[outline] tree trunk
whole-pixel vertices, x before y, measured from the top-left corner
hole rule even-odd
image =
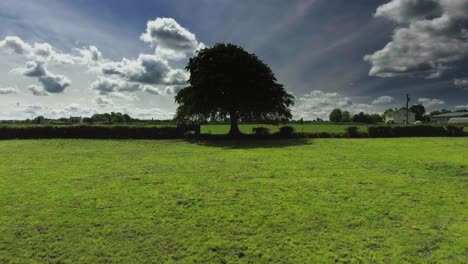
[[[230,116],[230,130],[228,134],[228,136],[233,137],[237,137],[240,135],[240,131],[238,125],[238,117],[235,113],[231,113]]]

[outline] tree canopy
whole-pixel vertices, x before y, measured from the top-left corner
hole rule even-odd
[[[415,120],[418,121],[424,121],[424,115],[426,111],[424,106],[420,104],[418,104],[410,107],[409,110],[414,113],[415,113]]]
[[[330,113],[329,118],[329,120],[332,122],[338,122],[342,121],[342,119],[343,115],[341,110],[339,109],[335,109]]]
[[[293,96],[287,92],[282,84],[278,83],[270,67],[259,59],[255,54],[249,53],[239,46],[231,44],[218,44],[212,47],[199,50],[195,56],[189,60],[185,70],[190,71],[189,85],[180,91],[175,97],[175,101],[179,105],[176,112],[176,120],[180,122],[193,121],[201,121],[209,119],[220,119],[229,118],[231,125],[229,134],[234,136],[239,134],[238,122],[244,120],[266,122],[264,121],[285,122],[292,117],[289,107],[293,105]]]

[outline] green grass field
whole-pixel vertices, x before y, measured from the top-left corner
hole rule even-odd
[[[309,140],[190,143],[182,141],[106,140],[20,140],[0,141],[0,263],[331,263],[465,263],[468,258],[468,138],[402,138],[398,139],[325,139]]]
[[[320,123],[313,124],[309,123],[303,125],[297,124],[285,124],[294,128],[296,133],[345,133],[345,130],[347,127],[354,126],[358,127],[360,132],[367,132],[367,126],[363,125],[346,124]],[[277,125],[255,124],[242,124],[238,127],[243,133],[248,134],[252,134],[252,128],[259,127],[265,127],[269,129],[270,133],[274,133],[278,131],[280,127],[285,125]],[[222,124],[224,125],[205,125],[201,126],[201,133],[208,134],[227,134],[229,130],[230,126]]]

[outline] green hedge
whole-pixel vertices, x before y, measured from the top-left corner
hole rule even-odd
[[[463,127],[446,126],[448,127],[425,125],[420,125],[416,126],[372,126],[368,127],[368,136],[372,138],[395,137],[432,137],[455,136],[466,136],[463,131]]]
[[[33,126],[17,127],[0,127],[0,139],[37,139],[60,138],[71,138],[94,139],[174,139],[183,138],[186,131],[194,131],[195,134],[199,134],[199,126],[167,127],[160,127],[116,126],[84,126],[43,126],[37,127]]]

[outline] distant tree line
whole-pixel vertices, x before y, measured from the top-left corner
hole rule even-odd
[[[137,119],[135,119],[131,117],[127,114],[123,114],[119,112],[110,112],[112,113],[95,114],[90,117],[87,117],[83,118],[83,122],[88,123],[127,123],[136,121],[140,121]]]
[[[382,115],[376,114],[368,114],[361,112],[351,117],[350,113],[337,108],[332,111],[329,116],[329,120],[332,122],[350,122],[370,124],[374,124],[384,122],[384,118],[387,113],[400,110],[406,110],[406,107],[401,107],[403,108],[386,109]],[[427,114],[424,106],[420,104],[415,104],[417,105],[412,105],[409,109],[409,111],[415,114],[415,120],[423,122],[430,122],[430,117],[435,115],[449,113],[464,112],[468,112],[468,109],[461,109],[452,111],[445,109],[433,111]]]
[[[383,118],[381,115],[377,114],[367,114],[363,112],[361,112],[352,116],[351,116],[350,112],[346,111],[342,111],[342,110],[337,108],[332,111],[329,116],[329,120],[332,122],[353,122],[358,123],[373,124],[383,122]]]

